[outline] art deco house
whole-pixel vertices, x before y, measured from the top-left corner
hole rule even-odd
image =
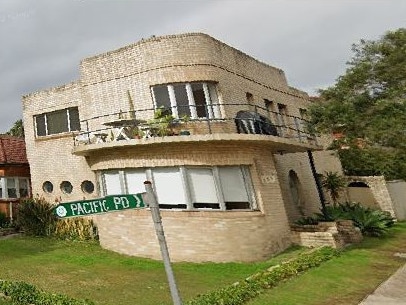
[[[82,60],[80,64],[80,78],[73,83],[29,94],[23,97],[24,117],[28,157],[31,168],[33,193],[37,193],[52,202],[56,200],[64,202],[102,197],[106,195],[144,192],[144,180],[152,181],[159,203],[171,258],[176,261],[253,261],[263,259],[288,247],[291,243],[289,223],[301,216],[319,210],[318,195],[307,152],[313,150],[317,172],[328,170],[340,171],[340,164],[331,154],[321,150],[319,139],[306,132],[305,115],[310,102],[307,94],[289,86],[283,71],[263,63],[205,34],[193,33],[150,38],[122,48]],[[99,228],[100,242],[103,247],[126,254],[154,258],[161,258],[149,209],[102,214],[93,216]]]
[[[9,218],[13,218],[13,213],[15,216],[15,209],[21,198],[28,197],[30,194],[30,170],[27,159],[24,139],[19,138],[6,135],[0,135],[0,212],[4,214]]]

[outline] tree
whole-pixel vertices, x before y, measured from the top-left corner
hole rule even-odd
[[[349,160],[352,164],[365,165],[365,157],[371,157],[374,153],[391,158],[390,162],[381,159],[376,162],[366,162],[370,165],[367,171],[385,175],[385,171],[393,173],[390,178],[401,178],[406,179],[405,171],[396,173],[396,167],[401,167],[400,162],[406,159],[406,28],[402,28],[395,31],[389,31],[379,39],[375,41],[361,40],[359,44],[355,44],[352,48],[354,55],[348,63],[346,73],[338,78],[336,84],[324,90],[320,90],[321,100],[310,107],[310,121],[315,127],[317,131],[330,133],[339,132],[345,136],[340,140],[345,142],[350,152],[340,152],[341,155],[351,155],[353,159]],[[387,168],[383,172],[381,161],[392,168]],[[343,162],[344,171],[351,171],[347,164]],[[361,151],[360,148],[359,142],[363,142]],[[355,155],[354,150],[359,153]]]
[[[24,138],[24,130],[23,121],[20,119],[16,121],[13,126],[6,134],[17,137]]]

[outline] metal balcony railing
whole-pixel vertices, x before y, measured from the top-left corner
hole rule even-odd
[[[81,131],[73,137],[75,145],[100,143],[113,141],[179,135],[199,135],[221,133],[235,133],[258,134],[288,138],[303,143],[311,143],[317,145],[317,137],[308,131],[309,122],[302,118],[271,111],[265,108],[256,105],[232,103],[222,104],[201,105],[193,106],[177,106],[144,109],[139,109],[132,111],[123,111],[97,116],[80,121]]]

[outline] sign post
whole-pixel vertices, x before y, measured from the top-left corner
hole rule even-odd
[[[145,180],[144,185],[145,185],[146,193],[142,193],[130,195],[110,195],[96,199],[62,203],[58,205],[54,208],[54,212],[59,218],[77,217],[123,210],[130,209],[143,208],[149,205],[151,212],[157,237],[159,242],[160,248],[172,298],[174,305],[182,305],[182,304],[175,280],[170,261],[169,254],[163,229],[161,217],[155,194],[152,188],[151,182]]]
[[[149,205],[151,212],[157,237],[159,242],[161,252],[169,284],[169,286],[173,302],[174,305],[183,305],[177,288],[175,279],[171,265],[170,260],[169,253],[165,237],[158,203],[150,181],[146,181],[144,182],[146,193],[147,201]]]

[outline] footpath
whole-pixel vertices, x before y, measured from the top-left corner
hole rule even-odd
[[[406,305],[406,264],[396,271],[388,280],[383,283],[370,295],[363,300],[359,305]]]

